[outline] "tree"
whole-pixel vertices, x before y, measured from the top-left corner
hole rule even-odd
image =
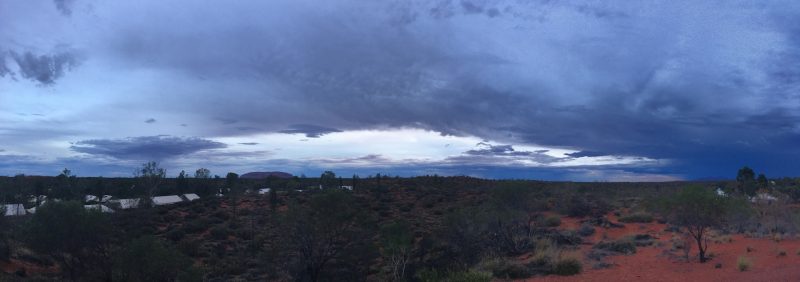
[[[128,243],[115,255],[113,267],[113,281],[201,281],[200,275],[192,265],[192,260],[188,257],[177,251],[164,245],[156,238],[152,236],[144,236]]]
[[[86,210],[80,202],[49,202],[40,207],[25,227],[23,239],[31,249],[41,254],[49,255],[58,262],[65,275],[72,280],[106,280],[110,277],[109,253],[110,249],[109,240],[111,232],[109,219],[98,210]],[[91,279],[83,275],[98,275],[104,276]]]
[[[0,261],[7,260],[10,256],[11,252],[10,245],[8,241],[6,232],[8,228],[5,225],[5,213],[6,209],[5,205],[0,205]]]
[[[382,253],[391,268],[393,281],[402,281],[405,277],[405,272],[406,266],[410,258],[411,252],[413,245],[413,235],[411,232],[409,224],[403,221],[397,221],[381,228],[382,246]]]
[[[295,262],[295,271],[298,275],[297,280],[319,281],[323,275],[327,265],[333,261],[342,260],[343,256],[363,241],[365,229],[361,228],[363,220],[354,203],[355,199],[348,193],[337,190],[329,190],[311,197],[307,207],[294,203],[281,219],[284,240],[287,244],[287,256]]]
[[[755,178],[755,172],[749,167],[745,166],[738,171],[736,178],[738,186],[738,192],[750,196],[754,196],[757,188]]]
[[[273,212],[276,211],[278,204],[279,204],[278,199],[277,192],[275,188],[270,188],[269,195],[270,207]]]
[[[188,192],[189,188],[188,178],[187,180],[186,172],[182,170],[176,179],[176,189],[178,193],[183,194],[187,192]]]
[[[762,173],[760,174],[759,174],[757,179],[756,181],[759,189],[767,189],[769,186],[767,177]]]
[[[195,171],[195,176],[193,177],[200,179],[206,179],[211,178],[210,174],[211,176],[210,170],[209,170],[205,168],[200,168]]]
[[[145,207],[149,207],[152,206],[152,199],[155,195],[156,191],[166,175],[166,170],[159,167],[157,162],[151,161],[143,164],[141,168],[134,172],[134,176],[139,179],[140,183],[144,189],[145,194],[141,204]]]
[[[697,186],[691,186],[683,189],[670,198],[668,198],[662,203],[661,208],[662,212],[668,217],[670,222],[685,229],[694,240],[698,247],[698,254],[700,262],[707,262],[706,252],[709,246],[709,241],[708,234],[711,228],[715,228],[722,227],[729,213],[734,207],[727,197],[717,195],[714,191]]]
[[[331,171],[325,171],[320,177],[320,185],[324,188],[326,189],[335,187],[337,182],[335,173]]]
[[[237,184],[239,175],[235,173],[231,172],[228,172],[230,173],[227,173],[225,182],[226,188],[233,189]]]
[[[229,189],[227,195],[230,201],[230,205],[232,208],[233,215],[233,219],[236,220],[237,214],[237,203],[239,196],[240,192],[237,187],[238,179],[238,174],[232,172],[228,172],[226,176],[225,183],[227,189]]]

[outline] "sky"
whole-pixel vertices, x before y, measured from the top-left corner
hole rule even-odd
[[[586,181],[660,181],[733,178],[738,168],[746,165],[771,177],[800,176],[800,1],[480,1],[476,0],[372,1],[275,0],[271,1],[198,1],[0,0],[0,175],[56,175],[65,167],[80,176],[128,176],[145,161],[157,161],[172,176],[204,167],[221,176],[229,172],[278,171],[315,176],[328,169],[340,175],[465,175],[478,177]]]

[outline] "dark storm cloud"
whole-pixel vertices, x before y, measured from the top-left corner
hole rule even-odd
[[[343,132],[338,129],[325,127],[321,126],[306,124],[297,124],[291,126],[287,129],[279,131],[279,132],[287,134],[303,134],[309,138],[318,138],[326,134],[338,132]]]
[[[599,152],[585,151],[578,151],[580,152],[570,153],[565,154],[567,155],[574,158],[589,157],[593,157],[606,156],[607,154]]]
[[[101,139],[80,141],[76,142],[70,147],[73,151],[92,155],[103,156],[107,156],[119,159],[147,160],[152,159],[158,160],[190,154],[205,150],[226,148],[227,146],[222,143],[196,137],[188,138],[168,136],[144,136],[142,137],[134,137],[122,139]]]
[[[535,144],[576,150],[573,159],[596,151],[612,156],[637,156],[674,161],[665,170],[689,176],[726,174],[745,164],[757,164],[772,175],[796,174],[800,164],[783,161],[800,157],[800,149],[791,143],[799,139],[800,83],[797,67],[800,61],[800,1],[778,1],[761,3],[688,1],[645,2],[519,1],[511,3],[473,0],[433,1],[339,1],[334,4],[300,0],[180,5],[180,13],[156,2],[94,2],[97,15],[109,30],[92,30],[82,46],[96,47],[86,55],[116,68],[120,76],[151,71],[165,77],[152,92],[161,97],[163,89],[170,89],[167,112],[192,116],[202,114],[212,120],[202,127],[206,136],[237,136],[254,133],[278,132],[302,134],[314,138],[332,132],[363,129],[421,128],[452,135],[473,136],[504,144]],[[457,156],[461,161],[537,156],[545,152],[519,152],[510,147],[482,148]],[[28,75],[43,83],[57,79],[58,68],[29,68]],[[71,20],[85,17],[75,8]],[[11,72],[13,68],[0,69],[0,74]]]
[[[54,84],[56,80],[62,77],[68,71],[79,65],[80,61],[75,52],[69,51],[43,55],[38,55],[28,51],[21,53],[22,54],[10,50],[9,55],[12,60],[19,68],[19,74],[22,78],[38,82],[42,85],[48,86]],[[0,76],[7,74],[15,75],[15,73],[10,71],[9,67],[5,65],[5,59],[1,57],[0,64]]]
[[[72,11],[72,6],[76,0],[54,0],[56,7],[62,14],[67,16],[71,15]]]

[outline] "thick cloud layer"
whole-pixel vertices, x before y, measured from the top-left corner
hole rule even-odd
[[[474,136],[504,144],[523,144],[572,149],[571,158],[631,156],[664,161],[655,172],[693,177],[726,176],[742,165],[756,166],[772,175],[794,175],[800,166],[793,161],[800,157],[800,71],[800,4],[795,1],[748,2],[744,1],[587,2],[583,1],[333,1],[245,1],[210,3],[146,1],[113,2],[87,1],[55,1],[55,5],[1,4],[0,39],[9,39],[11,53],[0,66],[0,75],[17,72],[23,77],[53,87],[64,81],[76,98],[103,96],[114,109],[143,109],[143,116],[131,116],[138,136],[178,132],[191,136],[230,137],[277,132],[324,138],[326,134],[365,129],[421,128],[455,136]],[[451,157],[471,165],[480,160],[514,159],[527,158],[542,162],[558,162],[545,152],[523,151],[495,145]],[[74,151],[118,157],[136,157],[147,148],[132,149],[108,140],[104,143],[76,145]],[[77,65],[72,56],[24,53],[44,36],[47,48],[67,44],[87,57],[72,74],[65,71]],[[88,120],[101,115],[98,107],[80,113]],[[110,87],[95,80],[98,75],[119,83]],[[151,132],[142,128],[142,119],[148,121]],[[66,23],[55,32],[52,23]],[[124,114],[109,122],[120,123]],[[156,150],[155,156],[171,156]],[[110,138],[99,134],[96,141]]]
[[[122,159],[147,160],[163,160],[170,157],[176,157],[205,150],[225,148],[226,144],[200,138],[185,138],[169,136],[149,136],[143,137],[110,140],[106,139],[86,140],[77,142],[70,148],[77,152],[93,155],[99,155]]]

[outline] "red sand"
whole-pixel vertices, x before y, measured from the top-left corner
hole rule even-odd
[[[695,243],[692,241],[691,262],[686,262],[664,255],[664,250],[669,251],[672,245],[670,239],[678,234],[663,231],[666,226],[657,223],[645,224],[628,223],[624,228],[597,228],[595,234],[589,238],[587,242],[580,247],[580,252],[584,261],[584,269],[581,274],[573,276],[558,276],[552,275],[516,281],[800,281],[800,244],[800,239],[791,239],[777,242],[768,238],[746,238],[741,235],[731,236],[732,242],[712,243],[707,250],[715,256],[706,263],[698,263]],[[637,253],[629,256],[622,255],[606,257],[604,261],[613,265],[608,269],[592,269],[593,261],[586,259],[585,255],[591,250],[591,245],[601,240],[604,232],[608,238],[619,238],[624,236],[645,233],[656,236],[662,244],[637,248]],[[751,260],[751,269],[743,272],[737,268],[737,261],[741,255]],[[579,220],[572,218],[562,218],[562,228],[573,229],[579,227]],[[779,249],[785,251],[786,256],[778,256]],[[674,251],[675,255],[682,256],[682,250]],[[719,262],[723,266],[719,269],[714,268]],[[610,216],[611,221],[617,221],[614,217]],[[747,252],[749,246],[753,251]]]

